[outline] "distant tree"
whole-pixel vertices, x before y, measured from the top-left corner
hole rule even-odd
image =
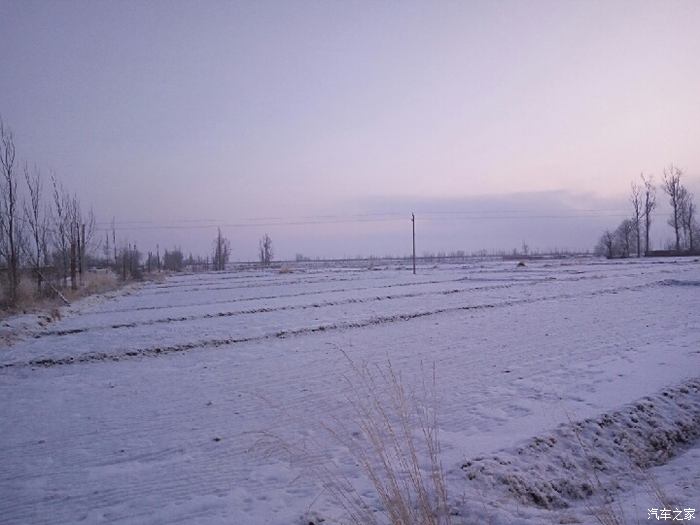
[[[269,266],[273,258],[273,250],[272,243],[271,239],[266,232],[259,242],[259,259],[263,266]]]
[[[686,217],[689,239],[689,247],[690,251],[695,251],[694,241],[698,227],[696,219],[697,211],[695,203],[691,200],[687,205],[686,213]]]
[[[652,213],[656,206],[656,189],[653,183],[653,176],[646,177],[642,174],[641,176],[644,188],[644,200],[643,213],[645,224],[645,253],[650,252],[650,229],[652,221]]]
[[[620,257],[629,257],[633,243],[635,242],[635,230],[634,221],[629,219],[625,219],[620,224],[616,230],[614,236],[618,249]]]
[[[222,235],[220,228],[217,231],[217,236],[214,241],[213,252],[213,265],[215,271],[223,271],[225,269],[230,257],[230,241]]]
[[[24,204],[24,214],[31,238],[31,243],[28,243],[26,251],[28,255],[35,272],[35,276],[37,280],[37,291],[40,295],[43,277],[41,270],[42,266],[47,260],[47,248],[48,218],[46,213],[42,206],[43,185],[40,172],[36,167],[31,175],[28,168],[25,164],[24,171],[24,175],[28,193],[28,200]]]
[[[8,282],[8,294],[9,303],[13,305],[17,302],[20,277],[21,252],[23,243],[23,229],[20,215],[19,202],[18,181],[15,166],[15,147],[13,135],[10,129],[6,127],[0,118],[0,255],[7,265]]]
[[[103,250],[104,260],[108,262],[110,260],[111,256],[111,252],[109,231],[105,231],[105,242],[103,246]]]
[[[681,181],[682,171],[671,164],[669,167],[664,169],[663,188],[665,192],[669,197],[669,202],[672,208],[672,214],[668,221],[669,225],[674,229],[675,237],[675,251],[680,253],[680,232],[682,227],[681,214],[682,192],[682,186]]]
[[[641,221],[643,213],[643,204],[642,189],[640,185],[633,181],[631,185],[631,194],[630,199],[633,209],[633,224],[635,229],[636,245],[637,257],[641,257]]]
[[[182,271],[183,267],[184,259],[184,255],[179,247],[176,247],[169,251],[166,249],[164,253],[163,258],[162,264],[164,269],[170,271],[178,272]]]
[[[118,254],[118,263],[115,269],[117,273],[121,273],[123,280],[132,279],[141,279],[143,276],[141,265],[142,253],[137,249],[136,245],[129,244],[121,249]]]
[[[149,251],[146,258],[146,269],[149,274],[158,270],[158,259],[157,255],[150,251]]]
[[[78,275],[82,284],[86,264],[87,252],[95,231],[95,218],[92,208],[84,215],[82,205],[76,194],[64,196],[66,202],[67,238],[70,249],[70,264],[72,288],[76,289],[78,285]]]
[[[696,222],[696,207],[693,200],[693,194],[689,191],[685,187],[681,186],[679,200],[680,204],[680,218],[684,235],[684,241],[686,246],[690,251],[694,251],[694,231],[697,227]]]
[[[63,281],[63,286],[67,287],[67,282],[69,258],[69,239],[68,230],[70,226],[69,216],[68,212],[70,197],[57,180],[53,173],[51,177],[52,186],[53,206],[54,213],[52,222],[53,228],[54,266],[57,270]],[[116,263],[116,244],[115,246],[115,265]]]
[[[601,236],[595,249],[595,253],[606,257],[609,259],[613,258],[615,254],[615,237],[611,231],[607,230]]]

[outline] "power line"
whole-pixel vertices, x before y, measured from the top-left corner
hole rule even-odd
[[[401,222],[407,220],[407,214],[391,213],[368,214],[307,216],[303,218],[275,218],[241,219],[241,222],[230,223],[205,219],[200,220],[194,219],[175,221],[169,224],[159,224],[148,221],[133,221],[115,222],[114,228],[123,231],[166,230],[190,230],[207,229],[219,227],[226,228],[250,228],[265,227],[376,223]],[[473,212],[427,212],[418,215],[417,220],[424,222],[509,220],[577,219],[615,218],[626,217],[630,215],[614,210],[594,210],[577,210],[572,213],[544,214],[530,214],[531,211],[513,211]],[[97,231],[110,231],[112,227],[111,223],[100,222],[96,224],[108,224],[108,227],[96,227]],[[177,224],[180,222],[201,222],[205,224]],[[246,221],[268,221],[266,222],[244,222]]]

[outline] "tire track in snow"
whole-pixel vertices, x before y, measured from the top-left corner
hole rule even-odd
[[[39,367],[48,367],[108,361],[117,362],[134,358],[159,356],[167,354],[184,352],[196,349],[212,348],[254,342],[351,329],[356,329],[397,322],[402,322],[445,314],[467,311],[475,311],[531,304],[542,302],[574,299],[642,290],[649,287],[663,285],[663,281],[636,285],[611,288],[580,294],[563,294],[474,305],[464,305],[410,313],[371,317],[363,320],[319,325],[304,328],[283,330],[258,336],[219,338],[174,345],[144,348],[119,352],[94,352],[59,358],[46,358],[27,361],[10,362],[0,365],[0,369]]]

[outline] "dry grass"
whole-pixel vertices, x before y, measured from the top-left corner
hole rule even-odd
[[[17,303],[11,307],[0,308],[0,318],[20,313],[47,312],[52,318],[56,317],[55,313],[63,303],[50,287],[45,286],[42,294],[38,296],[36,288],[36,281],[25,275],[19,286]],[[65,289],[61,290],[62,295],[70,302],[89,296],[108,292],[119,288],[122,284],[113,272],[86,272],[83,277],[83,283],[77,290]],[[2,292],[0,292],[0,304],[4,304]]]
[[[333,441],[347,449],[364,476],[371,484],[376,498],[365,493],[361,495],[355,485],[341,469],[321,452],[327,445],[305,439],[302,443],[292,444],[270,432],[258,432],[254,449],[267,455],[277,455],[281,452],[295,465],[302,468],[322,485],[324,491],[343,511],[345,521],[358,525],[368,525],[389,523],[393,525],[448,525],[452,522],[444,471],[440,457],[439,424],[437,414],[436,380],[434,369],[429,380],[424,380],[419,393],[410,392],[387,359],[385,366],[356,365],[347,357],[351,372],[344,377],[349,395],[345,398],[352,411],[349,417],[342,420],[338,418],[321,424]],[[304,524],[322,522],[309,508]]]
[[[114,290],[120,287],[120,282],[118,278],[112,271],[108,272],[89,272],[84,275],[82,286],[75,290],[67,290],[63,292],[67,299],[71,301],[84,297],[103,293]]]
[[[393,525],[445,525],[451,522],[445,476],[440,457],[439,425],[437,412],[436,380],[434,367],[429,383],[423,378],[421,395],[408,391],[388,359],[384,368],[378,366],[371,368],[365,364],[358,366],[346,356],[353,373],[345,378],[352,394],[347,398],[355,416],[350,429],[346,423],[336,421],[336,428],[329,429],[336,440],[346,445],[372,484],[389,522]],[[367,523],[364,519],[354,519],[355,523]]]

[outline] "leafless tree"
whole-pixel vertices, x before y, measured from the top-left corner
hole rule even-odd
[[[23,239],[23,230],[21,220],[19,216],[19,202],[18,181],[15,169],[15,148],[13,135],[10,129],[6,127],[0,118],[0,165],[1,169],[0,188],[0,244],[0,254],[6,263],[8,275],[8,297],[10,304],[16,304],[20,278],[20,258]]]
[[[68,231],[70,226],[69,212],[70,198],[58,181],[53,173],[50,178],[52,183],[53,209],[54,213],[53,220],[53,243],[60,267],[60,274],[62,278],[64,288],[67,284],[68,269],[69,259],[69,235]]]
[[[28,191],[28,199],[24,204],[24,214],[31,238],[31,242],[27,246],[27,253],[34,268],[37,281],[37,291],[40,295],[43,280],[42,265],[46,263],[47,255],[48,214],[42,208],[43,183],[40,171],[35,167],[32,174],[25,163],[24,172],[24,176]]]
[[[650,250],[650,230],[652,219],[652,213],[656,206],[656,188],[653,182],[653,176],[646,177],[642,174],[641,176],[644,188],[644,200],[643,213],[645,224],[645,254],[648,254]]]
[[[689,238],[689,248],[691,252],[695,250],[694,243],[694,238],[695,232],[697,228],[696,219],[696,206],[692,199],[687,203],[686,213],[685,215],[686,217],[688,234]]]
[[[83,275],[86,269],[86,260],[88,252],[88,248],[94,237],[95,229],[95,219],[93,210],[91,209],[84,215],[81,203],[76,194],[66,196],[67,208],[67,217],[68,225],[67,229],[70,252],[70,260],[72,284],[73,289],[77,288],[78,282],[77,277],[79,276],[81,284],[83,279]],[[129,261],[133,261],[134,257],[130,255]]]
[[[119,274],[121,272],[122,280],[126,281],[128,279],[140,279],[143,277],[141,265],[142,254],[138,250],[135,244],[128,243],[127,245],[119,249],[118,256],[119,261],[115,265],[115,269]]]
[[[670,226],[674,229],[675,237],[675,251],[680,253],[680,232],[682,227],[681,214],[682,185],[680,180],[682,175],[682,171],[671,164],[669,167],[664,169],[663,186],[664,191],[669,197],[669,202],[672,208],[672,214],[668,222]]]
[[[220,227],[217,232],[217,236],[214,241],[213,260],[214,270],[219,271],[224,271],[230,256],[230,242],[222,235]]]
[[[184,256],[182,251],[180,247],[176,247],[171,250],[165,250],[163,257],[163,269],[170,271],[175,271],[177,272],[182,271],[184,263]],[[158,253],[156,263],[160,265],[159,255]]]
[[[105,242],[103,246],[103,253],[104,259],[108,265],[111,259],[112,255],[111,253],[110,238],[109,231],[105,231]]]
[[[271,239],[266,232],[259,242],[259,259],[263,266],[269,266],[273,258],[273,250],[272,243]]]
[[[629,219],[624,219],[620,224],[616,230],[614,236],[618,244],[621,257],[629,257],[634,240],[635,234],[635,230],[634,221]]]
[[[636,245],[637,257],[641,257],[641,221],[643,213],[643,206],[642,189],[641,185],[633,181],[631,184],[631,193],[630,200],[633,207],[633,222],[635,230],[636,240]]]
[[[696,227],[696,208],[693,199],[693,194],[683,186],[680,187],[679,194],[680,217],[683,230],[685,245],[690,251],[694,251],[694,231]]]
[[[599,240],[597,247],[596,245],[595,253],[599,255],[603,255],[609,259],[613,258],[615,253],[615,237],[611,231],[606,230],[603,234]]]

